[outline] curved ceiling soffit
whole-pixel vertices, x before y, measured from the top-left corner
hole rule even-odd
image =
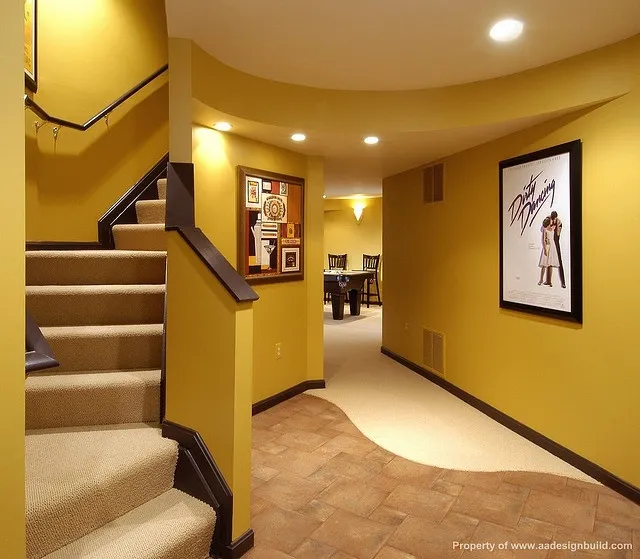
[[[616,44],[535,69],[503,77],[461,85],[421,90],[397,91],[350,91],[321,89],[276,82],[235,70],[209,55],[196,44],[191,42],[192,80],[192,96],[225,114],[261,123],[284,127],[361,134],[391,131],[417,131],[440,130],[499,122],[579,107],[615,98],[630,92],[633,78],[629,71],[629,51],[636,53],[636,66],[640,66],[640,35]]]
[[[165,0],[170,36],[188,37],[200,44],[204,50],[231,67],[255,76],[296,85],[340,90],[379,91],[422,89],[474,82],[521,72],[612,44],[640,33],[640,3],[636,0],[619,0],[586,3],[582,0],[510,0],[431,0],[324,0],[320,2],[293,0],[272,0],[268,2],[248,0]],[[507,45],[490,41],[488,34],[490,25],[507,16],[524,21],[525,31],[518,41]]]

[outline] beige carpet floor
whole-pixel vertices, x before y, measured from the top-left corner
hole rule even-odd
[[[451,469],[479,471],[523,471],[550,473],[593,482],[590,477],[496,422],[446,391],[380,353],[382,309],[378,308],[362,309],[361,317],[350,317],[346,311],[344,321],[333,321],[328,304],[325,308],[325,375],[327,386],[325,390],[312,390],[307,393],[329,400],[343,410],[358,429],[379,446],[397,455],[422,464]]]

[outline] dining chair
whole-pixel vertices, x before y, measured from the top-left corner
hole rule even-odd
[[[333,254],[329,253],[328,258],[329,270],[346,270],[347,266],[347,254]],[[330,293],[324,292],[324,303],[328,302],[331,298]]]
[[[333,254],[329,253],[328,258],[329,270],[346,270],[347,264],[347,254]]]
[[[374,272],[374,275],[366,280],[366,291],[365,289],[365,285],[363,285],[362,292],[363,301],[366,301],[367,309],[372,304],[383,305],[380,297],[378,277],[380,258],[380,254],[376,255],[371,255],[363,254],[363,270]],[[371,293],[371,288],[375,283],[375,292]],[[378,300],[374,302],[370,300],[374,297]]]

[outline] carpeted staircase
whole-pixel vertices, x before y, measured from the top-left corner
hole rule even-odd
[[[138,224],[113,226],[116,250],[94,251],[29,251],[26,256],[27,307],[41,328],[61,366],[56,369],[30,375],[26,381],[26,503],[27,559],[207,559],[215,522],[215,512],[208,505],[172,487],[178,454],[178,443],[160,436],[160,388],[165,284],[166,240],[164,228],[166,180],[158,180],[159,200],[139,201],[136,205]]]

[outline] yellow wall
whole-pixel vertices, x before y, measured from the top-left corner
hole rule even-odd
[[[322,238],[322,220],[313,217],[305,223],[305,280],[253,286],[260,298],[254,305],[254,363],[253,398],[255,402],[282,391],[307,379],[307,356],[310,351],[321,356],[322,335],[307,339],[308,327],[317,331],[317,324],[322,325],[322,282],[314,282],[314,291],[308,292],[308,283],[314,279],[314,274],[321,278],[322,265],[318,255],[322,249],[321,243],[308,241]],[[306,178],[308,161],[305,156],[231,134],[220,133],[211,129],[195,125],[193,131],[193,158],[196,176],[196,223],[235,267],[237,260],[237,165],[256,168]],[[322,207],[322,178],[307,182],[305,190],[306,215],[313,208]],[[319,305],[316,314],[307,307],[307,297],[316,298]],[[275,343],[282,343],[281,358],[276,358]]]
[[[175,231],[168,234],[166,391],[166,419],[199,431],[234,495],[233,537],[237,538],[250,527],[249,516],[251,425],[252,309],[250,303],[238,304]]]
[[[3,556],[19,559],[25,557],[24,494],[24,302],[24,154],[22,142],[24,131],[23,111],[24,63],[23,0],[4,0],[0,5],[0,104],[0,120],[2,127],[0,138],[0,166],[2,170],[3,193],[0,214],[3,230],[0,236],[0,252],[3,262],[0,286],[3,318],[0,327],[0,433],[3,449],[0,461],[0,548]]]
[[[386,263],[383,345],[416,363],[421,364],[421,327],[429,327],[446,334],[446,378],[454,384],[631,483],[640,486],[640,407],[636,401],[640,388],[640,375],[636,352],[638,332],[640,265],[636,257],[640,231],[640,166],[640,42],[637,38],[591,54],[595,65],[607,60],[616,71],[609,76],[611,88],[623,82],[632,86],[630,94],[593,109],[566,116],[445,159],[445,203],[422,205],[421,174],[419,169],[384,179],[384,251]],[[578,138],[583,140],[584,325],[580,326],[499,309],[498,164],[500,160]],[[540,87],[544,80],[534,86],[541,96],[554,96],[554,87]],[[511,91],[495,91],[495,95],[509,103]]]
[[[382,253],[382,198],[344,199],[326,199],[324,206],[324,267],[328,267],[328,254],[342,254],[347,253],[347,268],[352,269],[362,269],[362,254],[376,255]],[[354,216],[353,208],[357,203],[365,206],[360,224],[358,224]],[[379,277],[380,290],[382,293],[382,256]]]
[[[142,177],[168,150],[168,88],[166,75],[155,81],[113,112],[109,120],[109,130],[103,121],[85,132],[63,129],[54,143],[51,125],[47,125],[36,134],[34,124],[38,119],[29,111],[25,111],[27,176],[27,240],[95,240],[97,236],[97,220],[119,197]],[[38,8],[38,91],[34,98],[49,114],[82,124],[167,62],[167,34],[163,0],[39,0]]]

